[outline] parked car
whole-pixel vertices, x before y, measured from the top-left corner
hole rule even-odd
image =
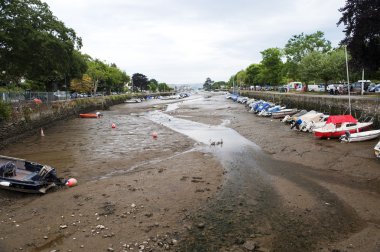
[[[370,86],[369,86],[367,91],[370,92],[375,92],[377,91],[375,90],[380,88],[380,83],[377,84],[371,83]]]
[[[362,92],[362,87],[363,85],[364,91],[367,91],[370,85],[371,85],[371,81],[367,80],[360,80],[351,84],[350,85],[351,88],[350,91],[360,93]]]

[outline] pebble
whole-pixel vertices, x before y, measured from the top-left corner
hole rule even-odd
[[[203,229],[205,226],[205,224],[203,223],[198,223],[197,226],[198,228]]]
[[[67,228],[67,225],[61,225],[60,228],[63,229]]]

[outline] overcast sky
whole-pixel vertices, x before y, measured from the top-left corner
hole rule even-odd
[[[129,75],[138,72],[162,82],[173,84],[203,83],[208,76],[215,81],[228,80],[230,76],[252,64],[261,62],[261,51],[273,47],[282,48],[291,36],[302,33],[309,34],[319,30],[325,33],[325,37],[335,46],[344,38],[343,27],[336,25],[342,14],[337,10],[345,4],[345,0],[264,0],[149,0],[42,0],[47,2],[55,16],[69,27],[74,29],[83,40],[82,52],[110,63],[114,63]]]

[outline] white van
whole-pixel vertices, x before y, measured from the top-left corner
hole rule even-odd
[[[308,85],[308,91],[319,92],[323,92],[324,90],[324,85],[318,84],[312,84]]]
[[[288,91],[292,90],[301,91],[303,90],[304,84],[303,86],[302,82],[291,82],[287,84]]]

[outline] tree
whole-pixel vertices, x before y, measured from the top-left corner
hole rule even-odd
[[[71,80],[70,90],[80,93],[90,93],[93,89],[93,82],[91,78],[88,74],[84,74],[79,80],[79,78]]]
[[[324,54],[318,51],[313,51],[315,52],[311,52],[302,58],[300,62],[299,71],[300,80],[307,84],[311,81],[315,82],[315,81],[319,79],[320,75],[323,70],[326,54]]]
[[[298,70],[299,64],[304,57],[310,53],[315,51],[325,53],[331,51],[331,42],[324,38],[324,32],[318,31],[312,34],[306,34],[302,33],[298,35],[293,35],[293,37],[289,39],[284,49],[284,53],[286,57],[287,61],[285,67],[287,71],[287,75],[291,78],[295,79],[299,78]]]
[[[173,89],[171,88],[165,83],[160,83],[159,82],[158,87],[159,92],[167,92]]]
[[[96,93],[100,82],[103,81],[105,81],[106,75],[106,71],[107,65],[103,62],[98,59],[92,60],[91,57],[87,63],[88,67],[87,74],[91,77],[92,81],[92,92]]]
[[[262,56],[262,62],[261,60],[262,69],[261,73],[262,73],[263,82],[264,82],[271,85],[280,83],[280,82],[282,78],[282,71],[283,63],[281,59],[282,54],[279,48],[270,48],[261,52]]]
[[[236,76],[236,84],[240,87],[245,86],[246,74],[245,70],[239,70],[241,71],[237,72],[235,76]]]
[[[380,0],[346,0],[346,5],[338,11],[342,12],[342,16],[337,24],[338,25],[343,23],[346,27],[344,31],[346,36],[341,42],[342,44],[347,45],[347,48],[352,57],[352,61],[357,68],[365,68],[371,71],[378,71],[380,67]]]
[[[51,83],[55,80],[60,80],[64,79],[70,68],[70,64],[75,56],[74,49],[80,49],[82,42],[73,29],[68,28],[52,14],[47,4],[43,3],[39,0],[4,0],[0,2],[0,65],[5,74],[3,78],[8,82],[19,83],[20,79],[24,78]]]
[[[132,77],[133,86],[137,88],[140,88],[140,91],[146,90],[148,86],[148,79],[145,75],[138,73],[134,73]]]
[[[150,79],[148,85],[149,90],[152,92],[156,92],[158,88],[158,84],[157,80],[153,79]]]
[[[313,81],[314,82],[321,80],[325,83],[325,89],[327,89],[327,82],[338,82],[345,79],[345,70],[346,72],[345,63],[345,54],[343,48],[337,48],[330,52],[326,53],[319,52],[315,51],[310,53],[303,58],[300,63],[299,71],[302,82],[303,81],[306,83]]]
[[[203,89],[207,91],[211,90],[212,85],[214,82],[208,77],[203,85]]]
[[[252,85],[256,85],[262,82],[262,65],[260,64],[251,64],[250,67],[249,65],[245,71],[246,75],[245,83]]]
[[[211,89],[214,90],[222,89],[226,87],[226,82],[222,81],[217,81],[219,82],[215,82],[211,85]]]

